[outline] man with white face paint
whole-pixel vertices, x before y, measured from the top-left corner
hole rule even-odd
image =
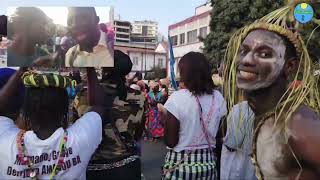
[[[272,32],[264,30],[255,30],[250,33],[245,39],[240,47],[240,51],[237,63],[238,65],[237,80],[237,84],[238,88],[250,90],[255,90],[268,87],[278,78],[284,66],[285,62],[285,58],[286,46],[284,42],[280,36]]]
[[[247,101],[254,114],[253,128],[254,130],[252,141],[252,161],[256,171],[257,179],[319,179],[320,175],[320,154],[317,152],[320,147],[320,143],[319,139],[320,135],[320,101],[319,92],[315,78],[313,75],[313,66],[306,47],[298,32],[293,28],[296,22],[290,17],[297,2],[290,4],[267,15],[261,19],[241,29],[234,34],[230,40],[226,54],[225,62],[224,87],[224,94],[227,101],[229,111],[234,111],[233,106],[240,103],[238,95],[243,95]],[[293,88],[296,81],[301,81],[301,84],[297,85]],[[240,125],[239,128],[244,127]]]

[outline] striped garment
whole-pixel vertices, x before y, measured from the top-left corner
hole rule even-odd
[[[210,152],[209,149],[199,149],[192,151],[185,151],[177,152],[170,150],[167,154],[165,160],[164,170],[167,170],[171,168],[173,170],[168,172],[162,176],[162,180],[212,180],[216,179],[215,158]],[[173,168],[172,167],[178,164],[180,164],[177,167]],[[182,158],[185,160],[181,162]]]
[[[22,78],[23,80],[24,85],[27,87],[36,87],[41,88],[52,87],[61,88],[72,87],[76,86],[76,82],[69,78],[70,77],[65,77],[61,75],[51,73],[47,74],[40,74],[35,72],[29,71],[24,73]]]

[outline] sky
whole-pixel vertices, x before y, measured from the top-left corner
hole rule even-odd
[[[106,7],[110,6],[114,7],[114,15],[116,19],[120,16],[121,20],[129,21],[142,20],[150,20],[157,21],[159,25],[159,32],[165,36],[167,36],[168,32],[168,26],[175,23],[179,22],[185,19],[194,15],[196,7],[204,4],[206,0],[142,0],[66,0],[1,0],[0,15],[7,14],[7,7],[28,6],[34,6],[47,8],[48,9],[43,9],[48,16],[52,15],[55,17],[63,17],[66,9],[62,8],[57,10],[51,10],[46,6],[58,6],[62,7],[75,6],[89,6],[100,7],[104,6]],[[102,9],[101,12],[96,11],[98,15],[103,16],[108,13],[104,13]],[[54,20],[54,22],[59,24],[63,24],[63,21],[58,20]],[[67,19],[65,18],[56,18],[59,19]],[[100,17],[101,20],[105,19]]]
[[[53,20],[53,23],[58,24],[65,26],[67,26],[67,18],[68,11],[67,7],[57,6],[36,6],[39,8],[44,12],[45,12],[47,16]],[[96,12],[99,17],[101,23],[104,23],[109,22],[109,17],[110,7],[106,6],[102,7],[95,7]],[[15,11],[16,7],[11,6],[7,8],[7,14],[5,15],[11,16]]]

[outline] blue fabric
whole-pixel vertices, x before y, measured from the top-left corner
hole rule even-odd
[[[6,84],[9,79],[16,71],[14,69],[6,68],[0,68],[0,89]]]
[[[1,90],[4,86],[15,72],[16,72],[16,70],[9,68],[0,68],[0,88]],[[13,103],[12,101],[13,108],[18,109],[20,109],[23,103],[24,97],[24,92],[25,90],[23,84],[21,83],[20,87],[19,85],[19,90],[17,96],[13,96],[15,97],[12,99]]]
[[[74,87],[70,88],[72,87],[68,87],[66,88],[69,98],[73,98],[71,99],[75,98],[76,94],[76,89]]]
[[[174,69],[175,60],[173,50],[172,41],[171,43],[171,39],[172,38],[168,37],[169,41],[170,55],[170,65],[171,79],[172,87],[176,90],[178,90],[177,81],[176,83]]]

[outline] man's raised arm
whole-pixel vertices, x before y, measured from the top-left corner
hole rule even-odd
[[[103,89],[99,83],[95,69],[90,67],[91,68],[87,68],[87,76],[88,94],[88,98],[89,106],[91,106],[90,110],[89,111],[97,112],[102,118],[103,120],[105,115],[105,109],[108,108],[104,106],[107,104],[110,104],[104,101],[106,101],[105,94],[103,90]]]

